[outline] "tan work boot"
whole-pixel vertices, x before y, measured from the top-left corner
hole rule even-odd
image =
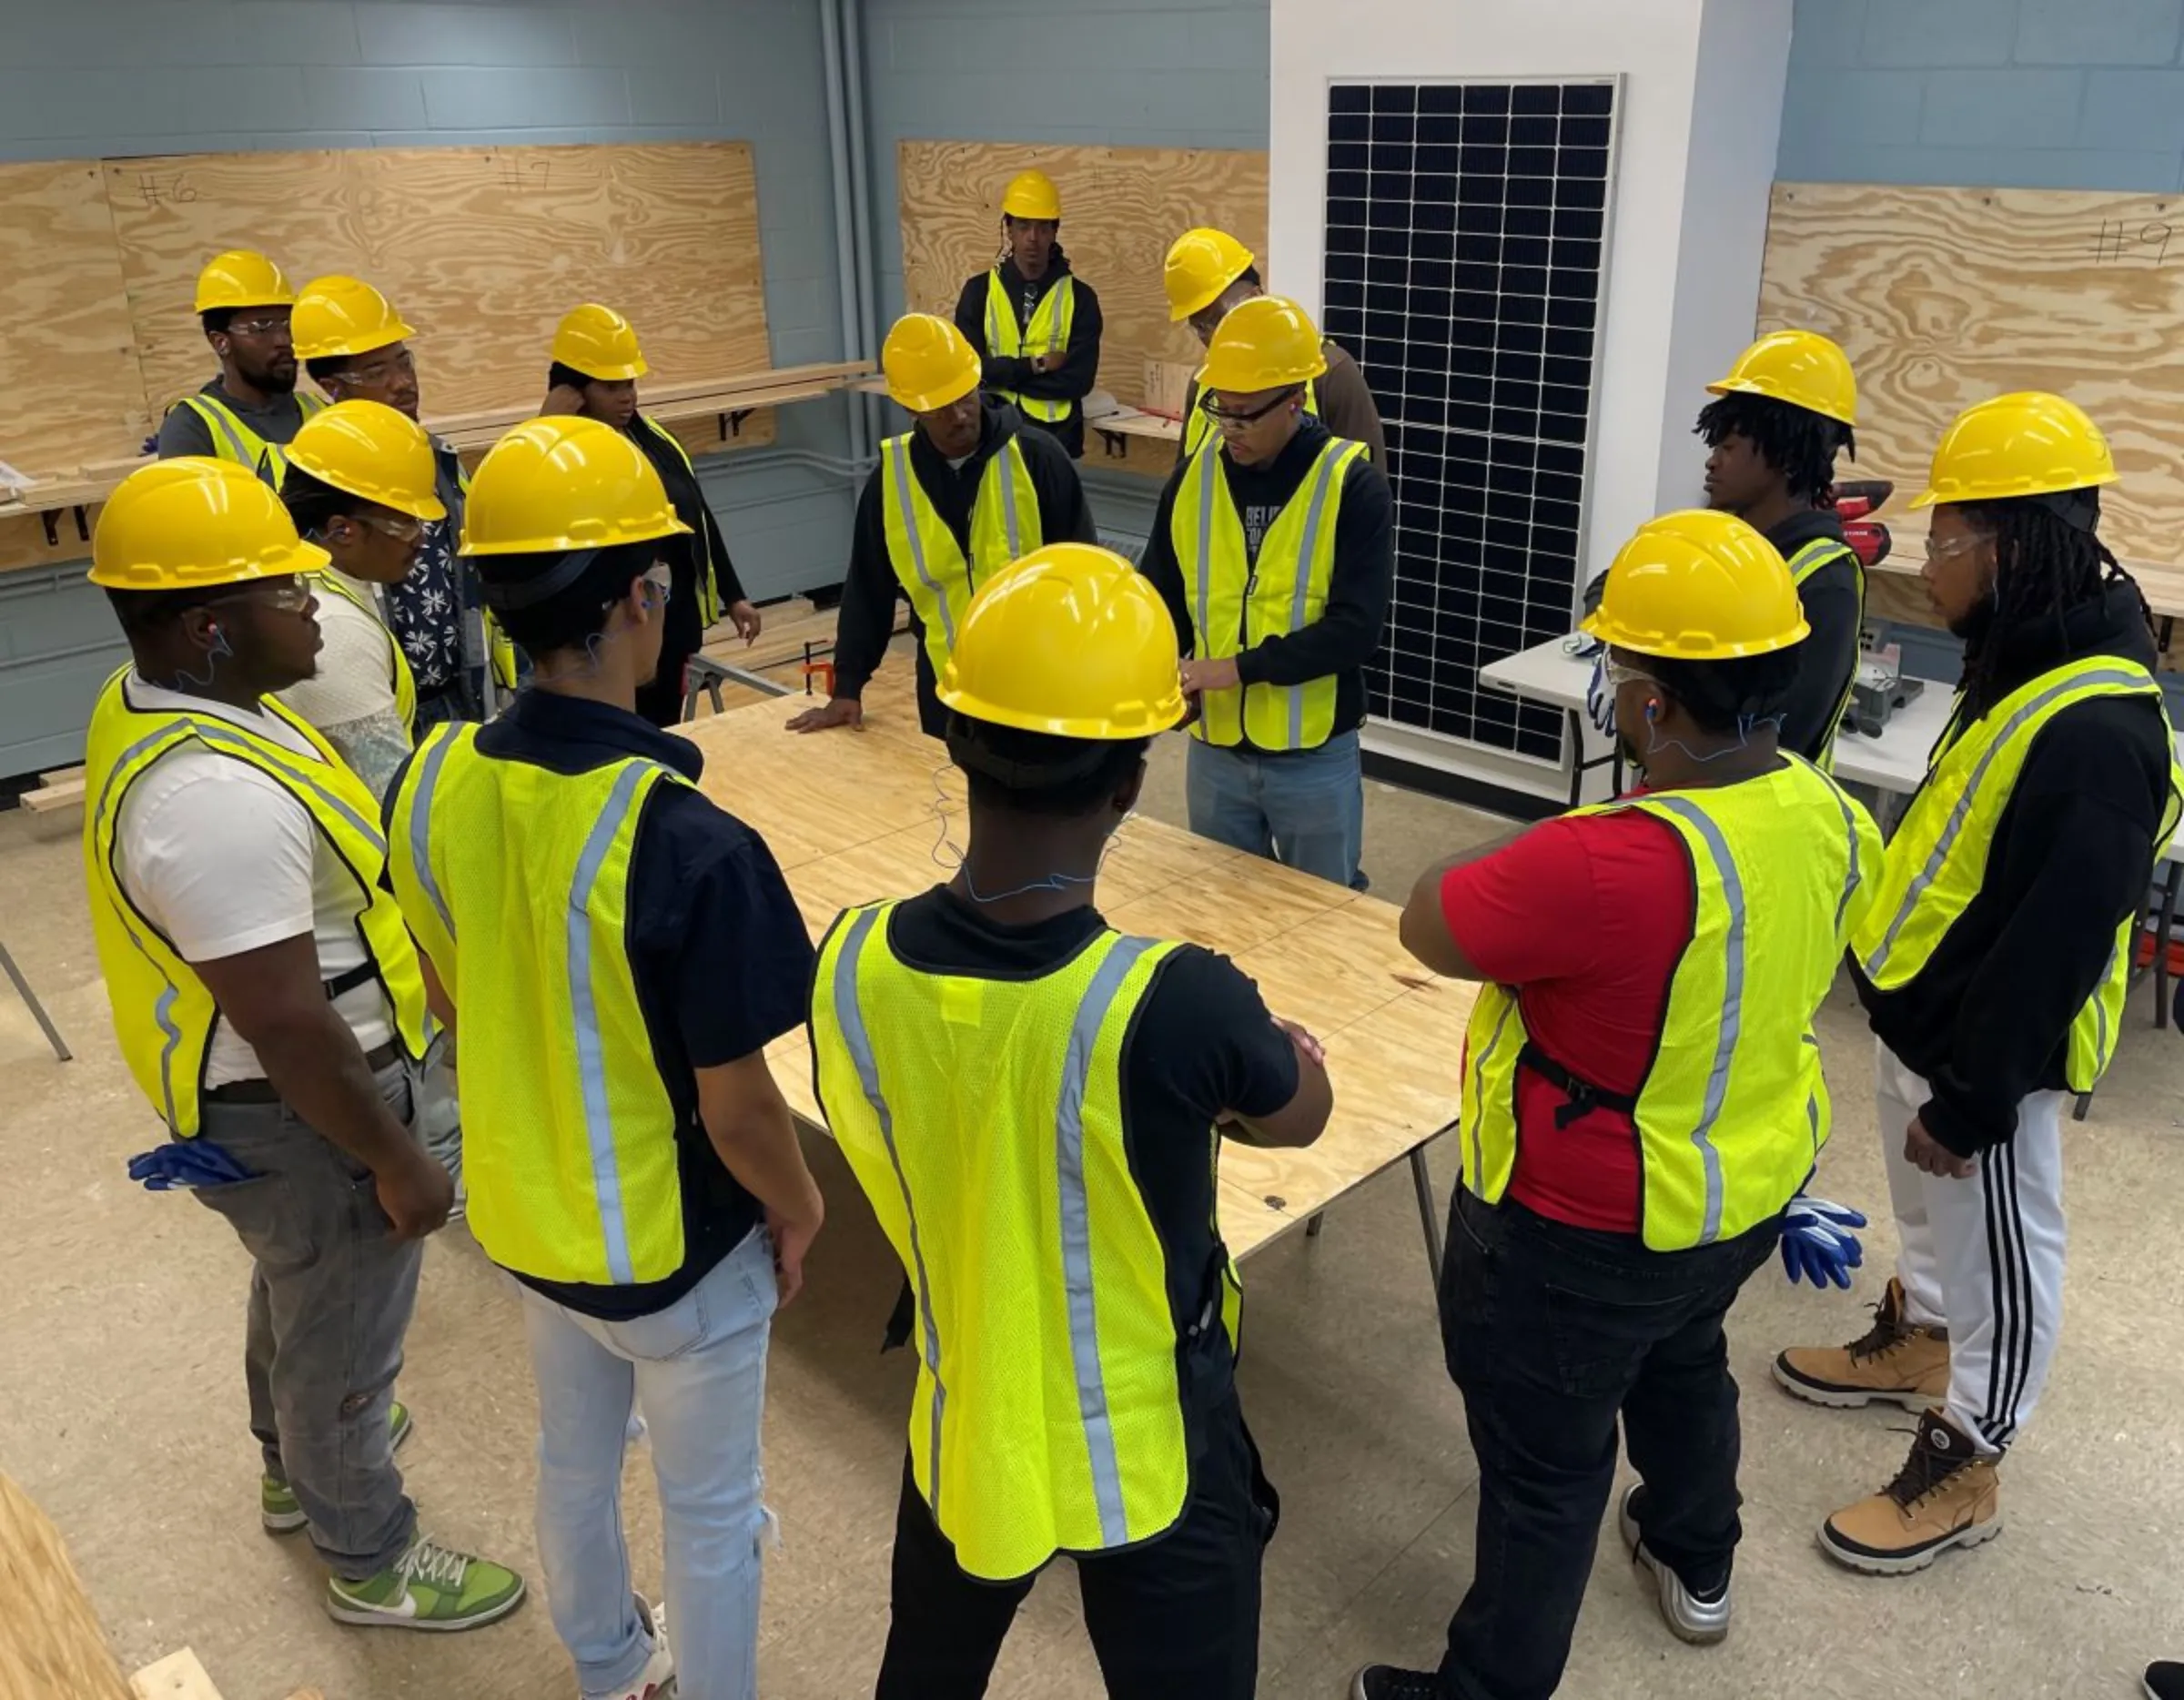
[[[1950,1376],[1947,1330],[1907,1323],[1904,1319],[1904,1292],[1900,1281],[1893,1278],[1875,1312],[1875,1325],[1859,1340],[1839,1348],[1794,1348],[1779,1353],[1773,1368],[1774,1378],[1786,1391],[1810,1402],[1835,1408],[1861,1408],[1877,1400],[1892,1401],[1909,1411],[1923,1412],[1946,1398]]]
[[[1978,1545],[2002,1531],[1998,1504],[1998,1454],[1979,1455],[1969,1439],[1937,1410],[1924,1413],[1906,1466],[1886,1489],[1835,1513],[1821,1528],[1818,1543],[1828,1555],[1849,1568],[1871,1574],[1901,1575],[1925,1569],[1946,1549]]]

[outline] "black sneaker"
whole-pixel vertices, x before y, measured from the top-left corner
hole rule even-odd
[[[2146,1695],[2152,1700],[2184,1700],[2184,1663],[2158,1661],[2148,1667],[2143,1679]],[[2180,983],[2180,989],[2184,989],[2184,983]]]
[[[1350,1690],[1350,1700],[1449,1700],[1448,1693],[1437,1674],[1400,1669],[1384,1665],[1370,1665],[1358,1672]]]

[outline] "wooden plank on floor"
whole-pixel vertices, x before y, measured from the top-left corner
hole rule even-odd
[[[66,768],[44,772],[39,774],[41,786],[51,787],[84,779],[85,768],[79,764]]]
[[[0,1700],[130,1700],[130,1691],[106,1645],[103,1631],[56,1527],[27,1493],[5,1474],[0,1474]]]
[[[138,1671],[131,1677],[131,1685],[139,1700],[223,1700],[219,1691],[193,1651],[186,1647]]]
[[[85,800],[86,787],[84,779],[79,776],[76,779],[24,793],[19,800],[22,806],[32,813],[50,813],[81,805]]]

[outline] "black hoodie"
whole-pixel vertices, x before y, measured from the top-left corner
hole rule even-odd
[[[955,322],[982,359],[984,385],[991,391],[1004,391],[1040,400],[1071,402],[1069,414],[1051,425],[1026,417],[1026,422],[1054,434],[1073,459],[1082,459],[1086,439],[1082,401],[1097,386],[1104,319],[1097,293],[1080,278],[1075,280],[1072,326],[1063,364],[1052,372],[1034,372],[1027,359],[997,355],[986,346],[986,321],[991,271],[981,271],[966,281],[956,308]],[[1057,241],[1046,271],[1036,283],[1024,278],[1011,259],[1003,259],[997,268],[1009,300],[1016,306],[1018,332],[1026,326],[1033,312],[1063,275],[1072,275],[1069,262]]]
[[[1779,734],[1779,747],[1815,762],[1835,731],[1841,705],[1859,653],[1862,567],[1854,555],[1844,554],[1816,570],[1799,587],[1800,599],[1811,631],[1798,652],[1798,668]],[[1785,561],[1815,541],[1845,541],[1841,521],[1833,510],[1807,510],[1794,513],[1765,534]]]
[[[2065,1089],[2064,1064],[2071,1022],[2108,971],[2118,927],[2142,902],[2153,873],[2153,838],[2166,806],[2171,755],[2169,724],[2155,699],[2104,697],[2065,707],[2036,734],[1997,825],[1982,887],[1913,981],[1890,992],[1876,989],[1854,956],[1851,967],[1876,1034],[1903,1063],[1926,1079],[1932,1097],[1917,1112],[1929,1135],[1961,1156],[1971,1156],[2011,1138],[2020,1101],[2036,1089]],[[2081,658],[2113,654],[2152,668],[2156,655],[2135,586],[2118,582],[2069,611],[2061,632],[2052,621],[2038,621],[2002,640],[1998,691],[2006,695],[2040,674]]]

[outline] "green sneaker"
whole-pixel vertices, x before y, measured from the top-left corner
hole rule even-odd
[[[494,1623],[516,1609],[525,1595],[525,1584],[517,1574],[502,1566],[450,1549],[420,1535],[398,1562],[360,1583],[329,1576],[326,1599],[328,1612],[337,1622],[363,1626],[390,1626],[437,1632],[459,1632]]]
[[[296,1494],[287,1482],[268,1474],[261,1475],[261,1522],[267,1532],[277,1534],[291,1533],[306,1527],[308,1520]],[[389,1407],[390,1448],[398,1451],[412,1432],[412,1420],[410,1411],[400,1401],[392,1401]]]

